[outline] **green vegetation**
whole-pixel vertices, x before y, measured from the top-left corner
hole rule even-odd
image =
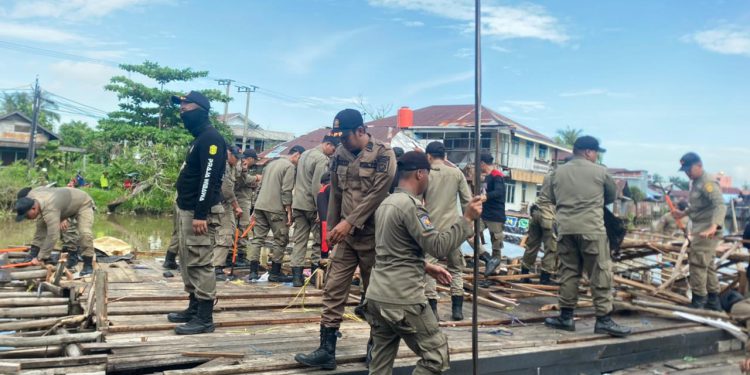
[[[113,76],[105,89],[116,93],[120,102],[118,110],[111,113],[93,128],[80,121],[73,121],[59,125],[60,141],[52,141],[37,150],[36,164],[30,169],[25,161],[0,169],[0,215],[8,215],[14,204],[18,190],[27,186],[40,186],[51,183],[61,186],[65,186],[81,170],[88,186],[82,188],[91,195],[100,211],[106,210],[107,204],[128,193],[123,184],[126,179],[149,184],[150,188],[118,207],[118,211],[158,214],[171,212],[175,198],[174,186],[188,146],[192,138],[182,125],[177,108],[169,102],[172,95],[181,95],[185,93],[165,89],[165,85],[175,82],[186,82],[207,76],[209,72],[165,67],[153,62],[148,61],[138,65],[123,64],[119,67],[133,75],[140,74],[158,83],[159,87],[150,87],[125,76]],[[29,109],[28,93],[3,97],[2,104],[4,110],[20,108],[23,113]],[[214,102],[225,102],[232,99],[214,89],[200,91]],[[222,134],[231,141],[231,130],[216,121],[216,113],[212,113],[213,123]],[[109,176],[109,191],[99,187],[100,178],[105,170]],[[43,107],[44,120],[51,124],[59,119],[54,112],[47,113]],[[61,151],[61,146],[83,149],[83,153]]]

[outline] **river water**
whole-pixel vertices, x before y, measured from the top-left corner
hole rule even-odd
[[[170,241],[173,227],[172,216],[157,216],[122,214],[100,214],[96,215],[93,231],[94,238],[106,236],[115,237],[127,242],[137,250],[143,252],[154,252],[165,251]],[[3,233],[0,237],[0,249],[18,245],[30,244],[35,230],[35,221],[26,220],[21,222],[15,222],[12,216],[0,221],[0,227]]]

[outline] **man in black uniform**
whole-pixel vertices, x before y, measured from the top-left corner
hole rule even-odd
[[[210,102],[202,93],[192,91],[185,97],[172,96],[172,103],[180,105],[180,116],[186,128],[195,138],[190,147],[176,184],[177,193],[179,252],[181,272],[186,291],[190,296],[189,306],[186,310],[168,315],[168,321],[176,323],[187,323],[175,328],[176,334],[194,334],[214,332],[212,315],[216,286],[212,262],[215,237],[224,209],[221,204],[222,199],[220,190],[227,161],[226,142],[220,134],[211,124],[209,118]]]

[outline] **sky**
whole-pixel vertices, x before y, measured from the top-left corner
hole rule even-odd
[[[154,61],[166,66],[210,71],[208,78],[167,88],[178,90],[221,88],[214,79],[226,78],[238,81],[233,85],[258,86],[251,97],[250,118],[266,129],[302,133],[330,124],[336,112],[362,101],[372,108],[409,106],[414,109],[438,104],[473,104],[473,0],[239,0],[207,1],[175,0],[0,0],[0,89],[28,87],[38,75],[43,90],[91,107],[89,115],[99,115],[116,109],[117,97],[102,88],[113,75],[123,74],[116,64]],[[750,182],[750,149],[746,135],[750,120],[750,2],[743,0],[645,1],[515,1],[487,0],[483,2],[482,41],[483,105],[551,137],[558,129],[573,127],[597,137],[608,151],[603,161],[610,167],[643,169],[666,176],[678,175],[679,157],[687,151],[699,152],[709,173],[721,171],[733,177],[736,187]],[[245,95],[232,88],[230,112],[245,112]],[[94,126],[97,118],[61,113],[64,119],[82,119]],[[216,110],[223,111],[223,104],[215,103]]]

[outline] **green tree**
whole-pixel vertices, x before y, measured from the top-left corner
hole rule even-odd
[[[564,129],[558,129],[556,132],[557,135],[554,138],[555,142],[563,146],[572,147],[576,139],[583,133],[583,129],[575,129],[568,126]]]
[[[645,194],[642,190],[635,186],[631,187],[629,187],[631,198],[635,202],[637,203],[642,201],[646,199],[646,195]]]
[[[71,121],[60,125],[58,132],[61,139],[61,144],[65,146],[84,148],[88,147],[95,136],[95,131],[84,122],[80,121]]]
[[[664,178],[660,174],[656,174],[656,173],[652,175],[652,183],[656,184],[660,184],[664,182]]]
[[[669,182],[682,190],[689,190],[689,182],[687,179],[677,176],[671,176],[673,177],[669,177]]]
[[[1,105],[3,113],[11,113],[17,111],[25,115],[31,119],[33,118],[33,103],[34,99],[33,95],[27,92],[3,93],[2,104]],[[60,121],[60,115],[54,111],[56,107],[53,102],[43,99],[41,101],[41,107],[39,115],[39,124],[49,130],[53,130],[54,124]]]
[[[184,93],[164,89],[165,85],[174,82],[188,82],[198,78],[203,78],[208,75],[208,71],[195,71],[189,68],[179,69],[162,66],[155,62],[147,61],[141,64],[123,64],[119,67],[129,73],[140,74],[157,82],[160,87],[150,87],[125,76],[115,76],[110,79],[110,83],[105,86],[105,90],[113,92],[119,97],[119,110],[109,114],[107,119],[102,120],[99,124],[130,125],[139,127],[174,128],[181,127],[178,108],[171,103],[170,99],[171,95],[180,95]],[[212,101],[226,102],[232,99],[215,89],[199,90]]]

